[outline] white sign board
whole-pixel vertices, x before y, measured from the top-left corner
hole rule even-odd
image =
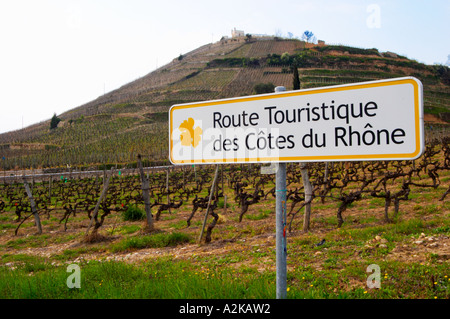
[[[423,89],[420,81],[412,77],[400,78],[302,90],[291,91],[193,103],[173,105],[169,112],[169,139],[170,161],[174,164],[299,162],[320,161],[399,160],[415,159],[421,155],[424,147],[423,114]]]

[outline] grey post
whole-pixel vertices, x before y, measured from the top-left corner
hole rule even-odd
[[[25,176],[23,176],[23,181],[26,192],[29,198],[30,202],[31,209],[35,219],[35,221],[38,231],[39,234],[42,234],[42,226],[40,221],[39,214],[37,210],[35,201],[31,190],[28,183],[25,178]]]
[[[287,247],[285,227],[286,227],[286,163],[279,163],[276,172],[276,299],[285,299],[287,296]],[[275,92],[279,92],[287,90],[282,86],[275,87]]]
[[[203,235],[209,212],[212,199],[214,192],[215,186],[216,188],[216,183],[218,175],[219,165],[216,165],[215,175],[211,186],[208,203],[207,208],[205,214],[203,223],[202,228],[198,241],[200,244]]]

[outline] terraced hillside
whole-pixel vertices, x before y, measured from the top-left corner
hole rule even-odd
[[[34,168],[46,168],[70,165],[75,166],[97,166],[101,164],[129,164],[135,161],[138,153],[144,154],[145,159],[153,163],[167,162],[167,111],[172,104],[255,94],[255,84],[266,83],[285,86],[289,91],[293,86],[293,66],[298,66],[302,88],[317,87],[405,76],[415,76],[423,82],[426,118],[432,126],[427,132],[428,137],[434,134],[448,134],[449,126],[446,121],[450,112],[450,72],[447,67],[426,65],[389,52],[383,53],[375,49],[363,49],[333,45],[313,46],[302,41],[271,38],[233,38],[202,46],[195,50],[177,57],[170,63],[133,82],[129,83],[86,104],[59,115],[61,121],[56,129],[50,130],[50,121],[42,122],[20,130],[0,135],[0,156],[3,169]]]

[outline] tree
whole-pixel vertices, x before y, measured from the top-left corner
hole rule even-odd
[[[306,30],[302,35],[301,39],[309,43],[314,43],[316,41],[316,37],[315,37],[313,32],[308,30]]]
[[[281,62],[284,64],[289,64],[289,62],[291,58],[288,52],[284,52],[281,56]]]
[[[245,41],[246,42],[251,42],[252,38],[252,35],[250,34],[246,34]]]
[[[299,90],[300,88],[300,82],[298,70],[297,64],[294,64],[293,67],[293,90]]]
[[[50,128],[51,130],[57,128],[58,125],[61,120],[61,119],[56,116],[56,114],[55,112],[51,120],[50,124]]]
[[[437,75],[444,84],[450,84],[450,69],[448,66],[442,65],[435,65],[434,68]]]

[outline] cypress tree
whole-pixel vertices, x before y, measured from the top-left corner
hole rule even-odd
[[[58,125],[61,120],[61,119],[56,116],[56,113],[55,113],[52,118],[50,124],[50,129],[54,129],[57,128]]]
[[[299,90],[300,88],[300,81],[299,76],[298,69],[297,65],[294,65],[293,68],[293,90]]]

